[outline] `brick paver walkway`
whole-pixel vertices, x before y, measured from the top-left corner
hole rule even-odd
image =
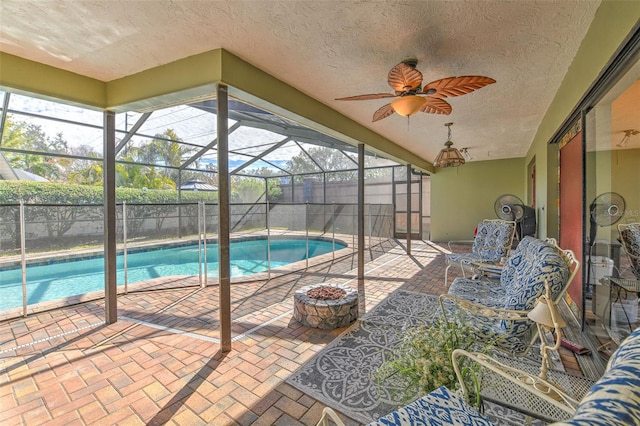
[[[344,329],[325,331],[304,327],[292,319],[292,296],[296,289],[309,283],[338,282],[356,287],[356,264],[353,256],[313,266],[306,270],[272,279],[232,285],[233,350],[225,355],[219,352],[218,288],[214,285],[201,289],[193,277],[157,280],[147,286],[153,290],[122,295],[118,298],[118,323],[104,325],[104,304],[99,301],[54,310],[0,323],[0,422],[4,425],[110,425],[166,424],[185,425],[316,425],[324,405],[285,383],[286,378],[341,333]],[[444,293],[444,246],[414,240],[411,256],[407,256],[401,241],[370,257],[366,267],[366,306],[370,309],[397,288],[433,294]],[[343,416],[348,425],[358,424]]]

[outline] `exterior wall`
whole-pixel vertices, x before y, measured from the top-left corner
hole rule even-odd
[[[623,150],[590,152],[587,155],[588,178],[594,182],[586,187],[591,190],[586,194],[587,205],[600,194],[613,191],[622,195],[625,201],[625,214],[621,222],[640,222],[640,191],[637,186],[640,181],[640,171],[637,167],[640,163],[640,149],[627,149]],[[617,226],[597,227],[596,239],[602,239],[615,241],[618,236]]]
[[[304,184],[300,183],[296,183],[294,187],[295,191],[295,200],[291,200],[291,184],[282,184],[281,187],[283,196],[277,201],[284,202],[299,202],[324,203],[323,182],[321,178],[317,179],[306,179]],[[353,204],[357,202],[357,182],[327,182],[326,191],[326,203],[344,203]],[[365,190],[365,203],[376,204],[393,204],[391,182],[382,182],[380,183],[366,183]]]
[[[455,240],[468,240],[473,238],[473,232],[478,222],[484,219],[497,218],[494,209],[494,202],[501,195],[507,193],[513,194],[525,201],[525,182],[520,178],[522,169],[527,169],[523,158],[502,160],[471,162],[459,167],[443,169],[431,177],[432,182],[431,219],[431,240],[439,242]]]
[[[191,57],[128,77],[107,83],[89,79],[0,52],[0,86],[104,109],[114,109],[130,107],[135,104],[140,108],[190,99],[199,94],[211,94],[215,84],[222,81],[236,88],[232,94],[260,106],[267,102],[279,112],[292,109],[298,113],[294,116],[302,123],[317,122],[329,135],[344,136],[350,142],[367,141],[368,147],[377,152],[386,153],[393,158],[407,160],[428,171],[433,171],[433,167],[422,159],[417,158],[409,152],[281,82],[224,50],[216,50]],[[539,212],[544,212],[539,218],[538,237],[556,236],[558,211],[556,203],[557,167],[554,162],[557,149],[548,145],[550,139],[635,25],[640,15],[640,2],[604,0],[598,10],[583,42],[540,126],[524,160],[520,159],[518,169],[507,173],[494,165],[484,167],[473,163],[451,170],[439,170],[434,176],[432,212],[432,239],[439,240],[468,238],[468,228],[472,229],[480,218],[493,216],[491,200],[502,193],[512,192],[526,200],[527,165],[535,158],[537,171],[536,194]],[[174,77],[183,74],[188,69],[188,83]],[[450,189],[457,189],[468,196],[460,197]],[[510,160],[499,160],[495,165],[510,164]],[[201,70],[193,77],[194,70]],[[490,187],[486,182],[494,182]]]
[[[640,2],[609,1],[604,0],[598,10],[584,40],[557,93],[542,121],[525,157],[517,160],[502,160],[468,163],[461,167],[450,169],[442,169],[432,176],[431,237],[432,241],[465,240],[470,239],[477,223],[484,218],[494,218],[493,203],[496,197],[504,193],[513,193],[525,201],[529,198],[527,192],[527,165],[534,161],[536,165],[536,190],[538,231],[537,236],[541,238],[558,236],[558,146],[548,144],[551,138],[612,57],[628,35],[640,16]]]
[[[536,187],[539,212],[543,207],[545,212],[540,221],[539,237],[557,237],[558,231],[557,185],[558,179],[557,156],[557,146],[548,146],[551,138],[610,60],[638,21],[640,14],[640,2],[632,1],[616,1],[604,0],[600,6],[580,47],[538,129],[536,135],[526,156],[525,166],[535,157],[538,181]],[[526,182],[526,166],[521,171],[521,178]]]

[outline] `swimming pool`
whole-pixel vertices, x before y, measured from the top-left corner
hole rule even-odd
[[[27,304],[34,304],[104,290],[104,258],[101,256],[89,259],[75,260],[71,259],[48,264],[28,265],[26,270],[27,286]],[[199,250],[197,245],[183,246],[131,252],[127,253],[127,280],[129,284],[155,278],[179,275],[199,275]],[[232,277],[244,276],[268,270],[267,251],[267,238],[234,241],[230,242],[231,272]],[[22,307],[22,273],[20,267],[13,269],[5,269],[0,272],[0,310]],[[299,239],[271,239],[271,269],[305,259],[307,242]],[[218,243],[207,243],[207,276],[218,278]],[[334,247],[332,242],[319,239],[309,239],[309,258],[331,252]],[[124,285],[123,255],[117,255],[117,280],[119,287]],[[335,241],[336,251],[347,246],[343,243]]]

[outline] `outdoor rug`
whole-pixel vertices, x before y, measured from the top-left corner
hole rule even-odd
[[[375,377],[375,372],[390,356],[401,341],[405,327],[430,324],[439,306],[438,297],[401,290],[392,293],[375,308],[357,321],[313,358],[287,379],[288,383],[310,396],[362,423],[366,424],[395,410],[399,405],[395,395],[405,387],[403,383],[392,378],[379,385]],[[520,414],[496,405],[488,404],[485,408],[485,414],[497,424],[524,424],[525,418]]]

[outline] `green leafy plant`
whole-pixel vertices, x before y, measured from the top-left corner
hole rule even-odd
[[[395,383],[393,387],[397,390],[393,396],[399,406],[404,405],[442,386],[446,386],[450,390],[458,390],[460,386],[452,363],[452,354],[455,349],[487,353],[494,345],[479,343],[470,324],[458,318],[454,321],[448,321],[444,315],[434,321],[432,325],[407,328],[399,347],[395,348],[390,358],[379,367],[375,374],[379,386],[384,386],[391,381]],[[478,389],[480,379],[477,365],[467,360],[459,366],[466,386],[473,393],[470,397],[472,404],[479,408],[480,402]]]

